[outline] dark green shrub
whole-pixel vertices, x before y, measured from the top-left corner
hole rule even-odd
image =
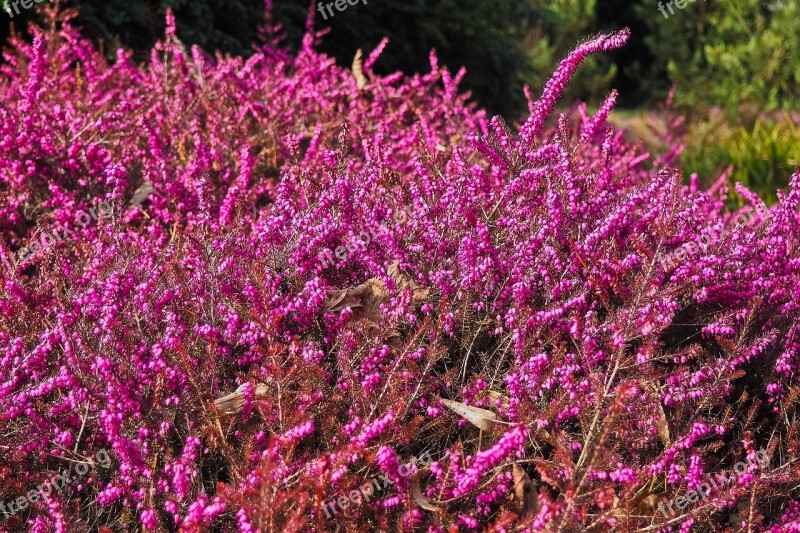
[[[718,0],[711,2],[693,2],[666,19],[651,6],[639,8],[642,15],[651,14],[647,19],[653,32],[647,41],[659,64],[666,64],[670,79],[676,84],[679,103],[691,107],[721,106],[733,116],[745,102],[764,110],[797,108],[800,103],[797,88],[800,83],[800,64],[796,61],[800,53],[800,6],[796,0],[769,2],[757,0]]]
[[[706,181],[713,181],[729,164],[733,166],[732,181],[737,181],[757,192],[769,203],[775,203],[775,190],[786,187],[795,168],[800,162],[800,114],[775,113],[770,116],[765,114],[732,125],[721,112],[712,113],[708,119],[692,123],[687,136],[687,148],[681,159],[687,172],[696,172]]]
[[[462,87],[472,91],[476,101],[493,112],[513,116],[526,110],[521,85],[530,71],[529,64],[521,45],[524,37],[546,13],[529,2],[512,0],[367,0],[367,5],[358,4],[326,20],[314,10],[315,29],[331,28],[320,44],[320,50],[336,58],[340,64],[349,66],[357,49],[371,50],[386,36],[391,40],[376,68],[377,72],[387,73],[399,70],[409,73],[429,71],[429,51],[436,48],[441,62],[454,72],[464,65],[468,72]],[[220,51],[233,54],[249,54],[264,19],[264,0],[68,0],[67,5],[80,7],[78,22],[85,34],[95,40],[104,40],[108,54],[120,46],[133,49],[140,60],[163,33],[166,8],[171,8],[176,16],[179,39],[188,44],[197,44],[208,51]],[[282,24],[289,45],[296,49],[302,37],[311,3],[306,0],[273,0],[274,21]],[[17,27],[24,27],[26,21],[36,17],[32,9],[13,17]]]

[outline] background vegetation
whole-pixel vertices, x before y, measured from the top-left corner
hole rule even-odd
[[[367,5],[357,4],[325,21],[316,11],[312,11],[314,27],[330,29],[320,44],[321,50],[349,66],[356,49],[372,50],[385,35],[391,40],[375,71],[386,73],[401,70],[407,73],[426,71],[429,50],[435,47],[442,63],[455,70],[464,65],[469,73],[463,83],[480,105],[513,121],[526,110],[521,86],[527,82],[536,94],[556,65],[577,42],[598,33],[629,27],[633,31],[629,45],[612,54],[589,59],[569,86],[565,99],[599,104],[612,87],[620,90],[619,105],[647,118],[675,86],[678,110],[691,117],[687,152],[682,160],[689,172],[698,172],[707,182],[732,163],[736,178],[770,197],[776,186],[785,186],[794,165],[800,160],[800,141],[795,114],[773,112],[800,110],[800,5],[797,0],[708,0],[691,3],[666,19],[652,0],[460,0],[371,0]],[[164,12],[171,7],[176,14],[180,39],[208,50],[247,55],[259,37],[259,24],[266,6],[261,0],[71,0],[66,4],[80,6],[79,22],[88,36],[103,42],[108,55],[120,46],[134,49],[141,58],[164,31]],[[287,46],[297,48],[308,21],[310,2],[303,0],[271,0],[274,21],[282,23]],[[25,21],[38,16],[30,10],[14,18],[16,28],[24,28]],[[645,130],[633,128],[632,136],[646,136]]]

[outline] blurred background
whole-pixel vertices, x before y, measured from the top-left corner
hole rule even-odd
[[[526,113],[522,84],[538,93],[560,60],[581,41],[602,32],[629,27],[633,35],[628,45],[615,53],[591,57],[578,72],[560,103],[567,107],[579,99],[596,107],[613,87],[621,93],[612,120],[657,153],[663,150],[663,104],[672,87],[676,90],[672,110],[687,118],[679,133],[686,146],[681,162],[686,173],[697,172],[705,184],[714,180],[731,164],[734,178],[759,192],[769,203],[775,200],[775,189],[785,187],[800,158],[800,0],[677,0],[685,6],[660,9],[656,0],[365,0],[324,20],[313,5],[311,14],[315,29],[330,29],[318,47],[349,67],[358,47],[368,53],[386,35],[391,41],[375,69],[383,73],[428,71],[428,51],[435,47],[442,63],[454,71],[463,66],[469,71],[463,85],[479,105],[513,123]],[[282,24],[285,45],[296,49],[305,30],[311,2],[304,0],[260,0],[66,0],[61,5],[81,8],[77,23],[110,57],[118,47],[126,47],[142,58],[163,34],[166,8],[175,11],[180,39],[213,52],[247,55],[259,40],[265,10],[271,4],[272,22]],[[0,25],[4,41],[11,32],[24,32],[28,20],[42,20],[35,10],[27,10]]]

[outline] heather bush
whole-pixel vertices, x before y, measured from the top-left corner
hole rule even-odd
[[[593,113],[554,116],[554,104],[584,58],[623,46],[629,32],[601,36],[577,47],[560,65],[522,123],[509,125],[471,106],[457,87],[464,73],[450,74],[432,53],[428,75],[375,75],[382,45],[346,70],[313,49],[310,34],[296,57],[270,44],[248,59],[210,57],[177,41],[172,17],[149,62],[137,66],[123,53],[109,63],[63,18],[51,13],[48,30],[33,29],[33,43],[11,41],[0,83],[1,255],[6,259],[42,231],[106,201],[115,207],[70,237],[0,274],[0,418],[3,427],[0,502],[15,501],[76,461],[90,466],[90,473],[0,521],[7,531],[287,531],[444,530],[797,531],[800,527],[796,372],[800,369],[798,305],[800,171],[773,207],[724,175],[707,190],[672,168],[680,147],[654,157],[605,123],[617,93]],[[748,469],[707,498],[664,512],[663,503],[697,490],[705,478],[743,463]],[[389,479],[370,501],[342,504],[328,517],[323,505],[342,501],[377,476]],[[364,230],[375,237],[331,264],[319,261],[319,251],[353,243]],[[660,259],[706,233],[720,236],[691,248],[688,260],[668,265]],[[731,189],[744,201],[738,213],[725,210]],[[90,459],[106,449],[112,464],[101,470]]]

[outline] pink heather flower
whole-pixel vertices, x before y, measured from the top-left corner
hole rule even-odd
[[[619,93],[613,89],[593,118],[587,119],[582,128],[581,135],[581,139],[584,143],[593,140],[599,129],[605,122],[609,114],[614,107]]]
[[[400,460],[392,449],[386,446],[381,446],[378,450],[376,457],[377,464],[385,473],[389,474],[391,479],[396,482],[399,477],[397,471],[400,464]]]
[[[531,115],[520,131],[520,136],[525,143],[530,144],[536,136],[540,134],[544,122],[551,114],[556,101],[563,91],[572,75],[583,60],[589,55],[596,52],[612,50],[625,44],[630,36],[630,31],[626,29],[612,36],[602,35],[596,39],[579,45],[567,58],[563,60],[556,71],[545,86],[539,101],[533,104]]]
[[[237,522],[241,533],[256,533],[256,530],[247,518],[247,514],[245,509],[239,509],[236,514]]]
[[[364,428],[358,436],[354,438],[354,442],[361,447],[366,447],[367,443],[381,434],[387,429],[394,419],[395,415],[392,411],[388,411],[384,416],[365,426]]]
[[[287,444],[295,444],[307,436],[313,433],[315,428],[313,421],[308,421],[298,426],[291,429],[281,436],[282,443]]]
[[[686,475],[687,487],[688,490],[696,490],[704,480],[705,472],[702,463],[702,458],[696,454],[689,457],[689,462],[688,471]]]
[[[512,454],[521,453],[527,438],[527,430],[522,426],[518,426],[503,435],[497,443],[489,449],[479,452],[468,462],[469,466],[463,474],[457,478],[457,487],[454,493],[454,497],[458,497],[475,489],[480,483],[481,476],[488,470],[496,466]]]
[[[262,33],[267,40],[248,57],[212,57],[180,43],[171,11],[164,36],[143,64],[122,49],[109,61],[66,20],[47,30],[31,28],[32,42],[12,39],[0,77],[0,191],[0,413],[9,428],[0,476],[8,487],[32,487],[69,460],[108,450],[114,461],[33,507],[20,527],[39,531],[84,529],[129,518],[148,527],[223,528],[235,518],[238,529],[325,527],[443,530],[445,523],[481,529],[569,530],[597,520],[597,503],[650,476],[665,480],[669,497],[708,478],[721,458],[749,459],[760,446],[791,462],[788,402],[800,373],[800,256],[800,173],[772,207],[724,174],[707,188],[707,176],[683,176],[674,166],[683,148],[681,119],[665,110],[665,152],[653,157],[607,121],[618,95],[613,91],[595,113],[557,111],[557,99],[586,55],[623,45],[628,31],[582,43],[560,66],[541,93],[521,127],[486,117],[458,87],[465,72],[450,73],[431,53],[429,73],[381,76],[374,71],[386,41],[368,54],[363,66],[368,85],[359,91],[353,72],[313,49],[319,36],[311,25],[297,54],[276,44],[281,33],[269,19]],[[781,494],[798,479],[790,463],[776,473],[753,467],[727,484],[728,493],[758,483],[753,503],[754,530],[797,530],[800,506]],[[321,525],[298,524],[363,481],[364,471],[350,466],[375,455],[380,474],[397,475],[396,489]],[[459,394],[471,405],[493,411],[500,421],[481,436],[466,420],[457,428],[441,426],[438,396]],[[522,520],[508,511],[512,454],[541,489],[539,515]],[[418,508],[400,477],[401,459],[427,452],[444,459],[419,469],[421,489],[429,499],[448,501],[438,513]],[[215,393],[231,384],[267,382],[275,397],[257,403],[250,385],[240,413],[221,416],[211,410]],[[115,210],[17,262],[21,250],[58,228],[67,228],[105,201]],[[604,526],[627,530],[662,526],[660,511],[605,518]],[[692,525],[737,502],[726,496],[685,510]],[[364,308],[364,283],[380,279],[386,292],[375,309]],[[402,288],[386,271],[394,263],[423,289]],[[147,182],[153,191],[135,207],[130,197]],[[341,312],[324,312],[336,294],[348,305]],[[734,194],[745,206],[731,213],[726,207]],[[742,423],[758,404],[758,424]],[[221,498],[206,496],[212,481]]]
[[[156,512],[152,509],[141,511],[140,515],[140,519],[142,524],[149,529],[156,529],[158,525],[158,520]]]

